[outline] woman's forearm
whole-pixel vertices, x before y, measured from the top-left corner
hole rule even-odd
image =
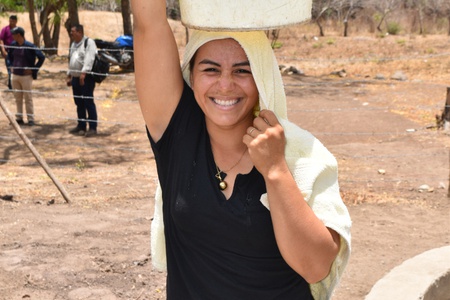
[[[271,214],[277,243],[283,257],[290,266],[310,283],[314,283],[323,279],[329,272],[331,266],[339,250],[340,242],[340,238],[338,234],[332,230],[327,228],[317,217],[304,199],[296,183],[288,169],[287,164],[276,170],[273,170],[266,179],[266,184]]]

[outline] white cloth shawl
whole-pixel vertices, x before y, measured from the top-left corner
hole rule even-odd
[[[287,120],[286,98],[281,76],[275,56],[268,40],[264,32],[217,32],[193,31],[185,51],[182,67],[183,75],[186,82],[190,83],[189,62],[199,47],[212,40],[229,38],[233,38],[242,46],[249,60],[251,68],[260,96],[260,108],[274,111],[284,129],[287,141],[286,150],[286,159],[295,180],[305,199],[320,220],[328,227],[336,231],[341,237],[340,250],[333,264],[327,277],[320,282],[310,285],[314,299],[319,300],[330,299],[333,291],[339,281],[350,256],[351,240],[351,221],[348,211],[341,198],[338,183],[337,163],[334,157],[313,135]],[[162,216],[162,195],[160,186],[158,185],[155,198],[155,211],[151,231],[151,245],[152,263],[155,268],[162,271],[166,270],[166,261],[164,227]],[[260,200],[269,210],[267,194],[263,194]]]

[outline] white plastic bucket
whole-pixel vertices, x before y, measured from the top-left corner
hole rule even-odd
[[[311,18],[312,0],[180,0],[181,20],[184,25],[189,28],[214,31],[240,31],[263,30],[273,29],[300,23]]]

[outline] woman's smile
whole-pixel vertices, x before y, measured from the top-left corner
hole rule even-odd
[[[225,99],[211,98],[212,101],[216,104],[220,106],[226,107],[230,107],[236,104],[240,101],[240,98],[234,99]]]

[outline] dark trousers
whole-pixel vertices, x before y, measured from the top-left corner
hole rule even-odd
[[[78,77],[72,77],[72,87],[74,99],[77,108],[78,128],[86,130],[87,125],[87,121],[89,124],[89,130],[97,130],[97,112],[93,94],[95,86],[95,81],[91,75],[86,75],[84,82],[84,86],[80,85],[80,81]]]
[[[7,69],[8,77],[8,88],[11,89],[12,89],[11,72],[11,68],[10,70],[11,64],[11,63],[7,56],[5,59],[5,64]]]

